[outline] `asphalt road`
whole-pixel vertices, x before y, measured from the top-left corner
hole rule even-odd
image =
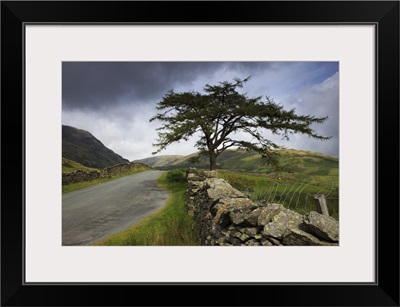
[[[163,206],[164,206],[169,194],[163,189],[157,186],[155,181],[162,173],[162,171],[147,171],[124,177],[108,182],[63,194],[62,199],[62,245],[87,245],[125,229],[141,220]]]

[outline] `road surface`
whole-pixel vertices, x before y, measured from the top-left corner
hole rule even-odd
[[[147,171],[124,177],[108,182],[63,194],[62,199],[62,245],[87,245],[125,229],[141,220],[163,206],[168,198],[168,193],[163,189],[157,186],[155,182],[162,173],[162,171]]]

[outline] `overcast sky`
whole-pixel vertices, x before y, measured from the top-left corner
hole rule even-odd
[[[233,77],[244,78],[252,76],[243,89],[249,97],[260,96],[268,96],[288,109],[295,108],[298,114],[321,116],[329,116],[328,121],[321,125],[313,126],[317,133],[333,138],[328,141],[319,141],[300,134],[292,135],[289,142],[282,141],[280,137],[272,136],[266,130],[265,135],[280,145],[290,148],[316,151],[339,157],[339,62],[64,62],[62,66],[62,124],[89,131],[107,147],[130,161],[151,156],[156,149],[152,144],[156,142],[157,137],[156,128],[163,124],[159,122],[149,122],[150,118],[156,114],[156,105],[167,91],[172,89],[176,92],[193,90],[201,92],[205,84],[213,85],[221,81],[233,81]],[[174,154],[185,155],[195,152],[194,144],[197,139],[172,144],[158,155]]]

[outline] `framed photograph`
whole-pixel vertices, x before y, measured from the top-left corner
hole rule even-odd
[[[2,131],[1,262],[1,302],[2,306],[393,306],[399,306],[399,142],[399,1],[393,1],[212,1],[87,1],[1,1],[1,127]],[[104,180],[112,178],[115,172],[155,164],[151,156],[151,144],[171,155],[189,155],[208,147],[207,166],[212,171],[231,163],[245,171],[251,156],[237,162],[236,158],[216,160],[217,156],[234,148],[258,150],[269,158],[272,151],[264,151],[286,139],[288,131],[304,134],[307,138],[294,137],[285,147],[293,147],[307,157],[294,163],[297,171],[305,164],[313,171],[313,182],[296,187],[311,197],[333,234],[311,223],[311,213],[300,215],[306,211],[305,200],[298,194],[281,192],[288,189],[283,182],[296,179],[292,168],[269,170],[267,179],[275,184],[261,202],[255,224],[240,210],[224,212],[226,194],[215,195],[213,223],[218,226],[214,233],[201,231],[200,244],[181,243],[123,244],[102,240],[129,227],[133,216],[142,218],[146,213],[120,207],[113,212],[103,201],[110,194],[103,186],[92,190],[96,197],[88,207],[79,207],[74,199],[75,210],[66,210],[68,199],[62,194],[65,183],[87,181],[83,176]],[[278,217],[289,214],[293,208],[293,218],[307,215],[306,228],[273,232],[270,227],[280,224]],[[165,202],[153,179],[146,177],[134,193],[139,202],[150,194]],[[99,146],[90,154],[73,151],[75,145],[64,139],[78,133]],[[231,106],[210,125],[204,124],[202,116],[219,113],[229,103],[230,94],[248,103],[239,113]],[[279,200],[287,208],[268,216],[262,225],[260,212]],[[269,121],[262,120],[259,94],[267,100]],[[206,96],[199,94],[201,88],[222,101],[216,110]],[[254,199],[256,192],[243,185],[239,199]],[[264,138],[256,129],[265,126],[281,138]],[[196,171],[184,164],[187,178],[199,182]],[[170,164],[164,161],[153,174],[158,177]],[[205,134],[196,143],[189,138],[199,131],[193,123]],[[180,104],[182,95],[192,98],[190,106]],[[326,187],[319,182],[328,178],[338,184]],[[225,215],[235,226],[225,231]],[[188,205],[193,193],[188,189],[184,197]],[[167,122],[162,129],[154,124],[156,120]],[[312,184],[319,191],[306,193]],[[183,174],[171,172],[174,181]],[[230,138],[233,130],[241,140]],[[76,172],[76,160],[83,170]],[[89,223],[82,215],[94,217]],[[309,149],[318,152],[319,156],[311,155]],[[298,116],[296,110],[311,116]],[[282,100],[288,111],[280,109]],[[173,106],[175,114],[166,116]],[[250,122],[242,119],[253,114]],[[170,150],[170,143],[180,143]]]

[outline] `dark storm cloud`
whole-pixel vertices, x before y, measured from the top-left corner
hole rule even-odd
[[[212,76],[216,69],[229,65],[221,62],[64,62],[62,67],[63,109],[70,109],[78,108],[87,109],[95,109],[105,107],[111,107],[123,102],[129,101],[136,103],[156,99],[160,99],[165,92],[173,88],[175,85],[183,83],[190,85],[200,74]],[[255,68],[256,64],[237,64],[245,68],[249,69]]]

